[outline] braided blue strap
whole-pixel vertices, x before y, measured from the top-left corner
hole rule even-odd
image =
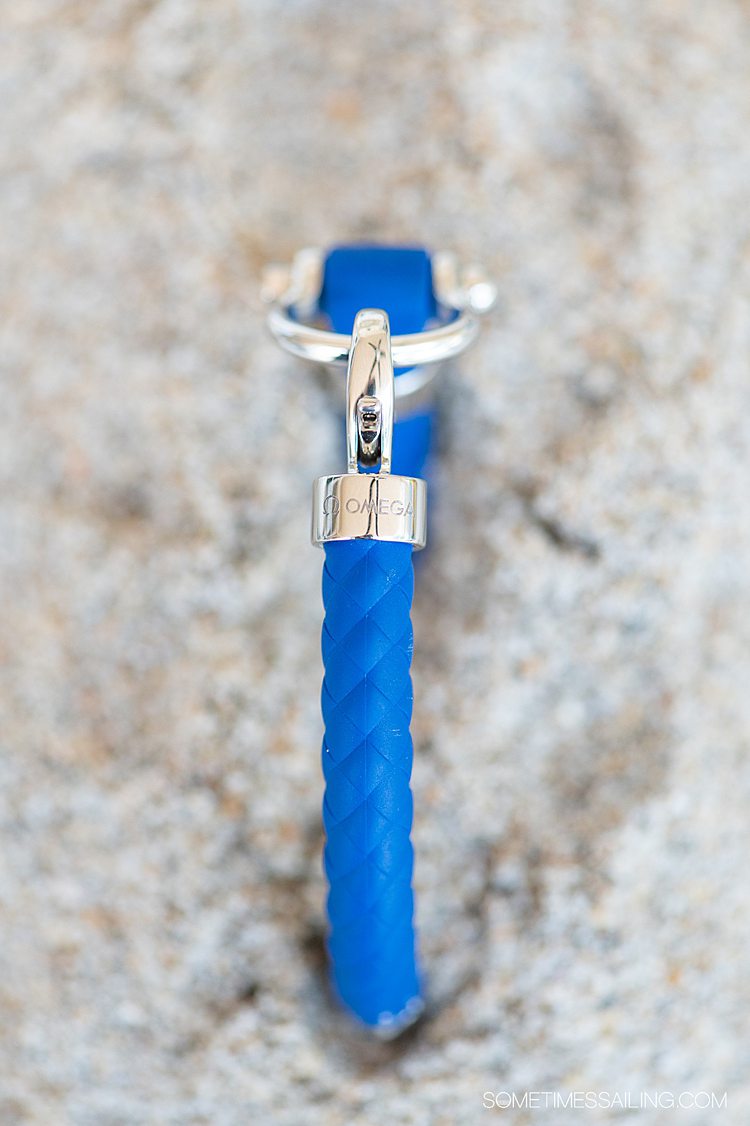
[[[322,757],[326,786],[323,815],[327,838],[324,860],[330,887],[328,906],[330,925],[329,945],[334,983],[343,1002],[361,1021],[388,1034],[410,1022],[421,1007],[413,925],[413,852],[410,840],[412,801],[410,785],[413,751],[409,727],[412,708],[411,664],[412,636],[410,613],[413,590],[412,548],[409,544],[355,540],[327,543],[323,583],[325,614],[322,641],[325,674],[321,698],[325,728]]]

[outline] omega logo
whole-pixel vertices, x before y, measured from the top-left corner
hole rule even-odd
[[[368,497],[364,499],[351,496],[344,501],[344,512],[353,515],[368,515],[401,517],[413,515],[413,504],[411,500],[405,501],[397,499]],[[335,518],[339,516],[341,509],[341,500],[335,494],[328,494],[323,498],[322,507],[323,514]]]

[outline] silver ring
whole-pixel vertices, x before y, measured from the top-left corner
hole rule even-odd
[[[261,296],[269,306],[268,323],[271,333],[285,350],[302,359],[326,365],[347,364],[352,336],[333,332],[303,322],[305,317],[314,316],[322,285],[324,254],[320,249],[305,249],[296,255],[291,267],[271,266],[265,271]],[[409,369],[442,363],[455,357],[468,348],[476,338],[479,327],[478,318],[495,306],[496,288],[477,266],[460,270],[453,255],[441,252],[432,258],[435,295],[442,308],[457,315],[450,321],[414,334],[392,336],[391,343],[394,367]]]
[[[456,319],[445,325],[408,335],[394,335],[391,339],[393,361],[395,368],[409,368],[443,362],[453,358],[468,348],[477,336],[479,325],[477,317],[467,312],[461,312]],[[273,306],[268,313],[268,323],[270,330],[280,345],[295,356],[322,364],[346,364],[351,346],[351,336],[307,325],[293,319],[285,307]]]

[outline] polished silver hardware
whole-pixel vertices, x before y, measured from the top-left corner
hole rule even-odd
[[[456,357],[468,348],[476,338],[479,328],[477,316],[463,311],[450,323],[412,334],[396,335],[391,339],[394,367],[405,368],[436,364]],[[341,365],[347,362],[350,340],[350,336],[303,324],[294,320],[281,308],[273,306],[268,313],[268,324],[273,335],[285,350],[301,358],[319,363]]]
[[[354,474],[360,466],[372,467],[380,463],[380,472],[390,473],[394,408],[395,382],[391,353],[389,321],[386,313],[380,310],[362,310],[357,315],[353,328],[347,373],[347,437],[348,471]]]
[[[347,473],[319,478],[314,484],[312,541],[319,546],[336,540],[369,539],[409,543],[419,549],[426,544],[426,486],[424,480],[390,474],[394,410],[395,385],[388,316],[383,310],[364,309],[356,315],[348,358],[347,383]],[[362,472],[377,467],[378,472]]]
[[[312,541],[317,547],[336,540],[367,539],[409,543],[419,550],[426,545],[426,485],[422,479],[389,474],[348,473],[318,478],[313,486],[313,512]]]
[[[390,340],[394,367],[407,370],[396,379],[395,398],[401,409],[411,409],[436,374],[436,366],[459,355],[473,343],[479,330],[478,319],[495,305],[497,289],[478,266],[460,267],[454,255],[444,252],[433,255],[433,280],[435,295],[443,317],[443,322],[417,333],[392,336]],[[322,286],[324,254],[320,249],[306,248],[296,255],[291,266],[271,265],[264,272],[261,296],[269,306],[268,323],[271,333],[285,350],[303,359],[325,365],[342,365],[348,361],[350,337],[304,322],[314,317]]]

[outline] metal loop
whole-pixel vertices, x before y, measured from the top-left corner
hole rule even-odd
[[[455,357],[467,349],[475,339],[479,330],[478,318],[465,311],[450,323],[414,334],[392,336],[391,343],[394,368],[410,368],[440,363]],[[280,345],[292,354],[306,360],[328,365],[333,364],[342,365],[347,363],[351,344],[350,336],[303,324],[293,319],[283,307],[273,306],[268,315],[269,328]]]
[[[459,355],[473,343],[479,331],[478,318],[493,307],[496,297],[496,288],[476,266],[460,272],[453,255],[443,253],[433,257],[436,297],[443,308],[456,314],[452,320],[417,333],[393,336],[390,341],[394,368],[411,369],[442,363]],[[285,350],[303,359],[326,365],[342,365],[348,362],[352,339],[349,335],[336,333],[300,321],[291,314],[308,315],[320,294],[324,256],[320,250],[305,249],[297,255],[291,267],[270,266],[264,277],[262,297],[269,304],[268,323],[272,335]],[[407,390],[400,377],[396,382],[396,397],[400,400]]]

